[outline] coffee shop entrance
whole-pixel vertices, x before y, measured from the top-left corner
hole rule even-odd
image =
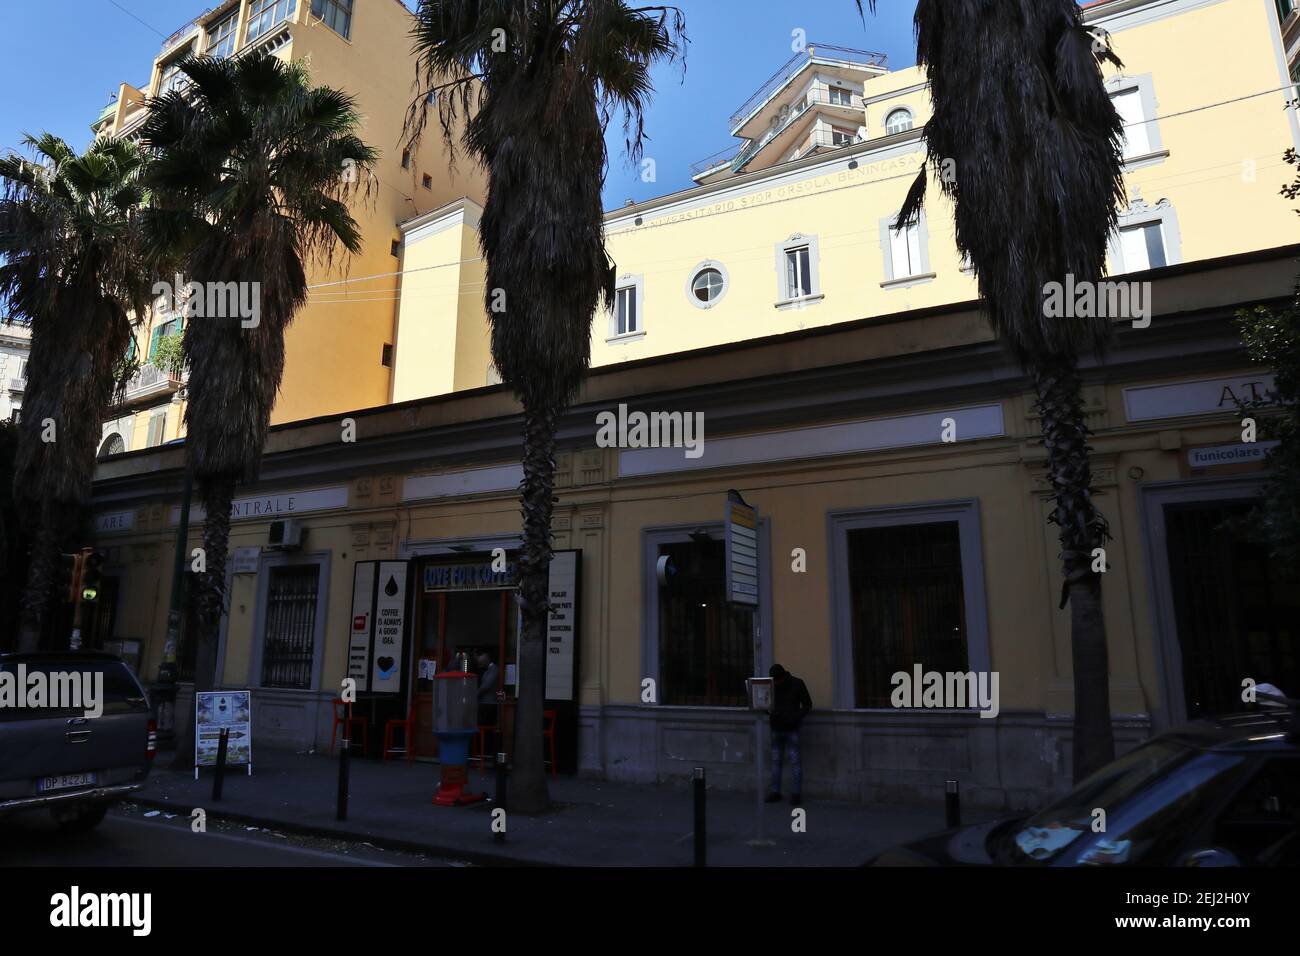
[[[405,639],[405,674],[400,713],[413,716],[415,756],[436,757],[437,741],[432,729],[434,673],[465,665],[492,683],[482,691],[479,722],[489,754],[513,751],[516,704],[520,677],[517,668],[520,612],[517,600],[518,568],[516,551],[501,551],[420,557],[412,560],[410,623]],[[577,699],[580,554],[576,551],[557,551],[553,556],[550,573],[551,616],[547,626],[544,684],[548,761],[553,753],[558,771],[577,772]]]

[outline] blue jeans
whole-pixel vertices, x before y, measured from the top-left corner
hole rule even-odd
[[[800,756],[800,746],[799,731],[784,731],[772,730],[771,752],[772,766],[770,792],[779,794],[781,789],[783,752],[788,752],[792,776],[792,793],[801,794],[802,788],[802,768]]]

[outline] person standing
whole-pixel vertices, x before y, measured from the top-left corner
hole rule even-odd
[[[782,765],[783,755],[787,752],[791,769],[791,806],[799,806],[801,802],[802,772],[800,745],[800,724],[812,708],[811,698],[804,682],[791,674],[778,664],[773,664],[768,675],[773,678],[773,708],[770,714],[772,767],[771,783],[767,803],[781,800]]]

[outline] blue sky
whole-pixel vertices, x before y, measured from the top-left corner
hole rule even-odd
[[[691,186],[688,165],[735,142],[728,136],[727,119],[791,54],[791,31],[801,28],[809,40],[873,50],[887,54],[894,69],[912,65],[916,56],[910,24],[914,3],[889,0],[875,16],[860,20],[852,0],[681,0],[691,41],[684,78],[679,66],[661,67],[654,76],[657,90],[646,120],[646,156],[655,160],[656,181],[647,183],[625,157],[620,123],[610,124],[610,164],[605,193],[607,208],[622,205],[626,199],[642,200]],[[0,108],[0,150],[18,146],[22,133],[55,132],[80,149],[90,141],[89,126],[121,82],[144,83],[164,35],[172,33],[215,0],[104,0],[4,0],[0,5],[0,87],[8,91]]]

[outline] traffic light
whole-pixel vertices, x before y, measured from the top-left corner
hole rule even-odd
[[[62,600],[68,603],[76,603],[80,593],[80,576],[82,560],[82,554],[60,554],[57,587],[57,592],[62,595]]]
[[[92,602],[98,599],[102,578],[103,555],[91,548],[84,548],[81,553],[79,584],[80,600],[88,602]]]

